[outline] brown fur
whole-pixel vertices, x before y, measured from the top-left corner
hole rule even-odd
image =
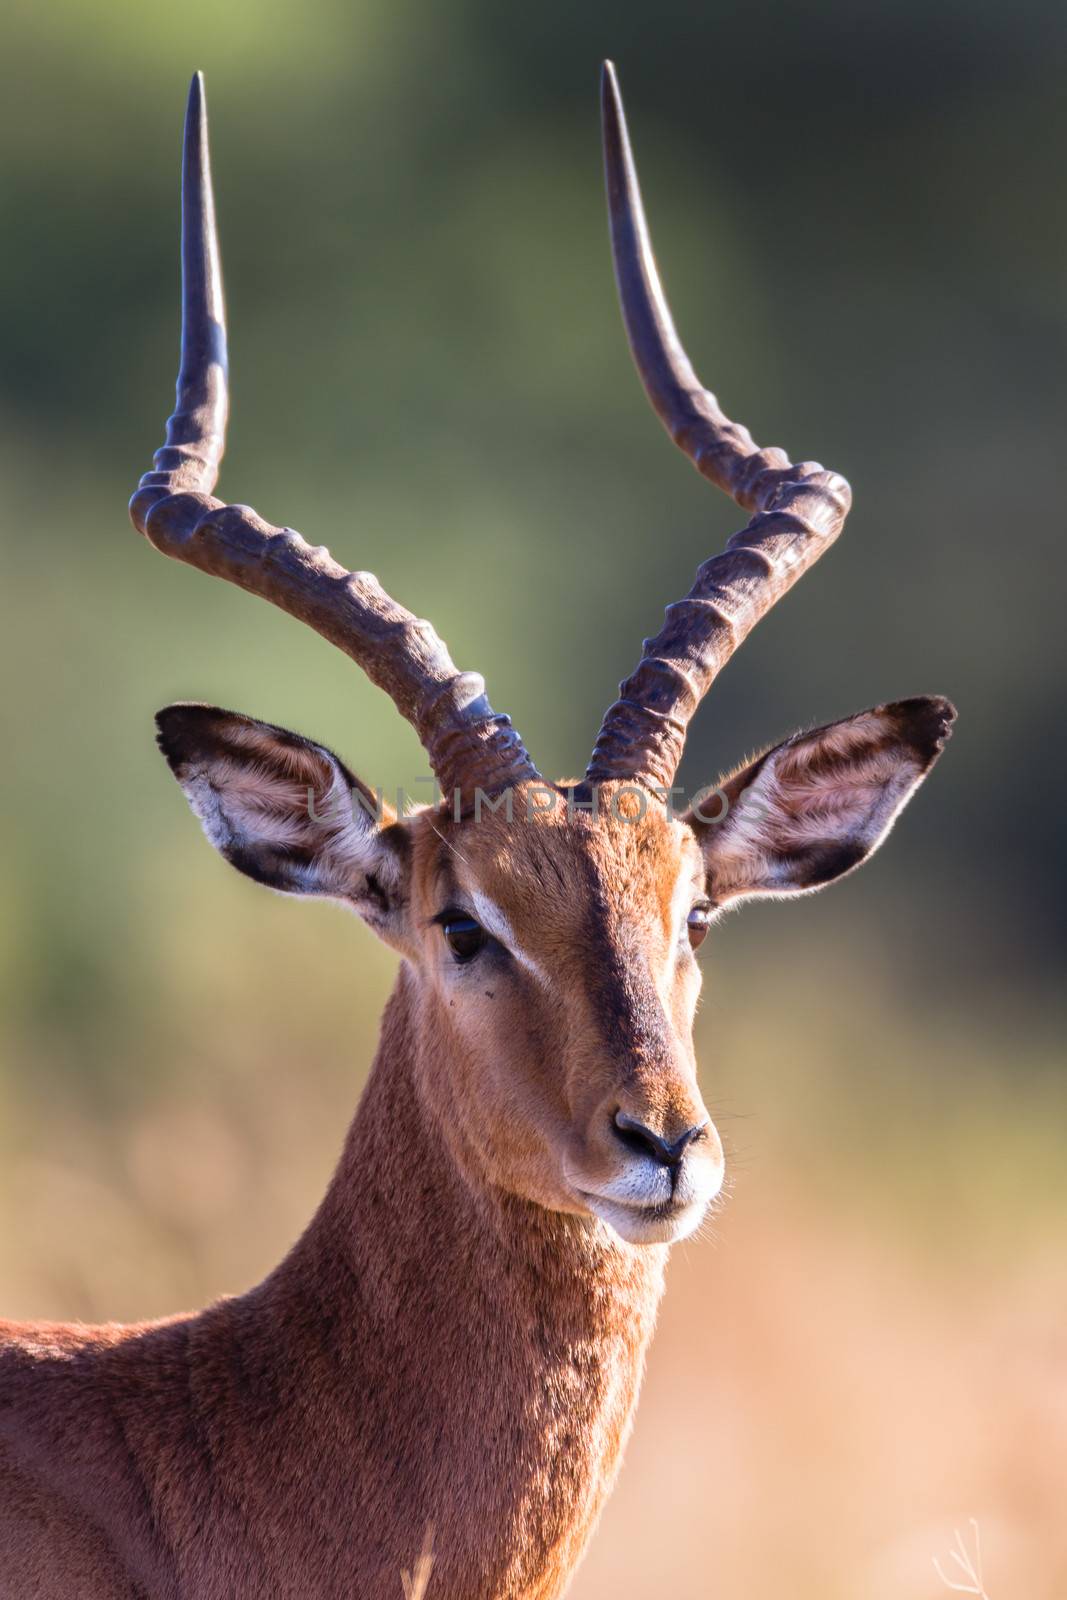
[[[713,891],[721,856],[732,893],[764,891],[760,881],[739,885],[741,842],[755,838],[743,796],[718,830],[672,819],[654,802],[643,816],[569,814],[562,789],[552,810],[526,809],[520,787],[512,812],[455,822],[441,809],[400,821],[330,820],[308,833],[295,777],[329,793],[348,773],[327,750],[232,714],[183,706],[161,716],[161,745],[216,845],[245,871],[291,890],[346,899],[403,957],[372,1073],[328,1194],[300,1242],[262,1285],[195,1315],[142,1326],[0,1325],[0,1600],[309,1600],[392,1600],[433,1523],[435,1560],[429,1600],[550,1600],[565,1589],[619,1466],[661,1291],[667,1243],[693,1227],[722,1180],[722,1152],[697,1090],[691,1028],[700,981],[685,929],[690,906]],[[839,796],[855,760],[860,800],[843,810],[856,837],[861,814],[887,809],[869,790],[878,762],[908,791],[919,780],[912,740],[885,707],[857,729],[808,736],[815,758],[805,762],[789,744],[757,764],[777,773],[772,797],[785,832],[797,827],[797,785],[830,770]],[[618,1110],[669,1140],[703,1124],[671,1181],[670,1199],[647,1204],[648,1167],[614,1128]],[[506,940],[461,969],[447,950],[438,917],[453,906],[480,906]],[[769,859],[775,817],[760,821],[757,861]]]
[[[671,828],[658,816],[642,831],[542,820],[529,830],[487,818],[478,830],[427,815],[414,826],[411,921],[431,955],[405,963],[386,1014],[377,1059],[332,1186],[306,1235],[260,1287],[195,1316],[137,1328],[3,1327],[0,1427],[5,1463],[0,1480],[0,1595],[9,1600],[127,1597],[395,1596],[431,1521],[436,1528],[433,1600],[558,1595],[574,1567],[619,1465],[663,1279],[664,1246],[629,1246],[601,1222],[538,1204],[521,1190],[557,1199],[559,1177],[545,1170],[544,1142],[571,1117],[597,1105],[624,1063],[635,1079],[626,1104],[640,1109],[647,1079],[660,1116],[691,1121],[696,1097],[690,1065],[654,1054],[674,1041],[671,1027],[650,1028],[647,992],[618,983],[606,1038],[598,1023],[597,992],[614,981],[596,959],[588,910],[574,917],[574,875],[589,885],[604,920],[633,921],[638,940],[664,946],[663,914],[680,853]],[[555,998],[518,973],[479,986],[462,1025],[439,978],[438,879],[453,868],[496,890],[546,964],[569,973],[584,1002],[563,1018]],[[517,1073],[501,1053],[523,1033],[539,1041],[540,1080]],[[536,891],[537,914],[520,921],[521,902]]]
[[[248,1596],[394,1597],[431,1521],[436,1527],[433,1595],[474,1600],[479,1597],[559,1594],[612,1481],[629,1423],[662,1280],[662,1248],[644,1252],[592,1234],[581,1222],[463,1182],[416,1084],[435,1045],[413,1016],[414,985],[403,978],[386,1015],[380,1054],[332,1187],[309,1230],[286,1261],[260,1288],[195,1317],[136,1330],[21,1330],[5,1357],[3,1431],[12,1467],[48,1488],[43,1525],[7,1558],[0,1585],[5,1600],[132,1595],[225,1600]],[[8,1513],[0,1509],[1,1548],[11,1550]]]

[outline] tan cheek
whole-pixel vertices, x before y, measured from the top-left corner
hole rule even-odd
[[[696,960],[687,959],[683,954],[676,964],[672,994],[671,1014],[676,1031],[683,1034],[690,1033],[702,984],[702,971]]]
[[[450,973],[444,972],[441,987],[450,1025],[460,1034],[476,1067],[481,1091],[488,1080],[496,1083],[504,1094],[529,1093],[543,1085],[547,1091],[551,1081],[545,1065],[561,1055],[561,1042],[558,1037],[559,1007],[539,998],[531,982],[518,973],[495,971],[469,975],[461,982],[449,982]]]
[[[671,924],[670,936],[661,939],[654,969],[657,989],[664,1008],[675,1022],[680,1014],[690,1014],[700,982],[700,972],[684,947],[675,943],[676,922]]]
[[[443,1114],[462,1125],[467,1136],[486,1157],[490,1155],[499,1118],[499,1096],[496,1092],[500,1045],[493,1008],[477,988],[449,981],[449,972],[433,974],[439,1002],[437,1027],[440,1031],[438,1046],[432,1053],[428,1090]]]
[[[549,1002],[539,1004],[520,981],[491,977],[480,983],[476,992],[456,1001],[448,1017],[464,1041],[463,1064],[452,1088],[465,1106],[465,1123],[477,1133],[485,1162],[496,1180],[548,1205],[559,1199],[551,1185],[545,1189],[546,1174],[555,1170],[550,1152],[566,1137],[574,1113],[563,1071],[567,1043],[559,1034],[559,1010]]]

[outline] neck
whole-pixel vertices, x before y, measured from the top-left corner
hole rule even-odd
[[[456,1164],[419,1089],[434,1068],[430,1031],[421,1029],[411,978],[403,973],[386,1012],[379,1052],[334,1180],[316,1217],[290,1257],[249,1299],[270,1310],[273,1327],[300,1345],[291,1355],[316,1391],[314,1408],[350,1443],[339,1463],[382,1501],[366,1510],[398,1545],[382,1558],[411,1564],[427,1526],[434,1524],[439,1592],[451,1594],[448,1573],[466,1594],[550,1596],[559,1592],[582,1550],[616,1471],[629,1426],[662,1285],[665,1250],[627,1247],[599,1223],[551,1212],[471,1180]]]

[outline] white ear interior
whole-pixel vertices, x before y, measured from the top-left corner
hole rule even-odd
[[[251,719],[205,707],[176,707],[161,715],[161,745],[209,841],[240,870],[283,892],[324,895],[348,901],[360,898],[372,874],[381,890],[394,889],[400,880],[400,864],[395,852],[383,845],[379,824],[384,818],[372,814],[367,794],[328,750],[298,736]]]
[[[884,713],[874,711],[788,742],[766,756],[750,785],[744,788],[720,826],[709,829],[708,849],[717,888],[727,898],[741,894],[790,894],[812,889],[858,863],[878,847],[927,769],[919,754],[893,735]],[[840,851],[840,872],[827,872],[815,881],[805,881],[806,864],[821,852],[827,860]]]

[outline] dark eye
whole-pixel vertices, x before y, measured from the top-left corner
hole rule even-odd
[[[701,945],[707,934],[710,925],[711,915],[711,906],[703,902],[693,907],[688,917],[687,928],[690,945],[695,950]]]
[[[463,916],[453,916],[442,924],[445,940],[458,963],[466,963],[473,959],[485,945],[487,936],[483,928],[473,919]]]

